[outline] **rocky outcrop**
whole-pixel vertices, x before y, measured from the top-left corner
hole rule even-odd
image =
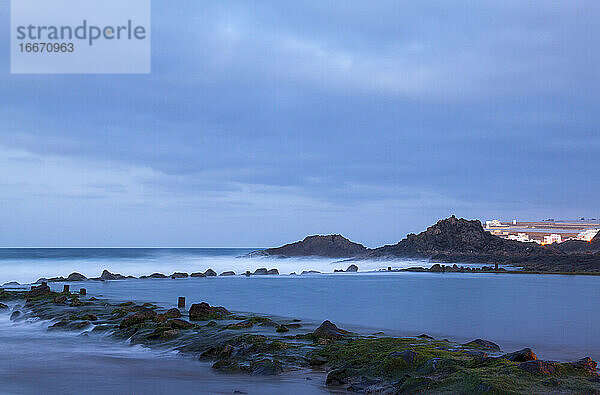
[[[259,268],[254,271],[253,275],[266,275],[268,274],[268,270],[265,268]]]
[[[220,274],[220,276],[235,276],[235,272],[233,271],[225,271]]]
[[[84,281],[88,280],[87,277],[79,273],[75,272],[73,273],[71,273],[66,279],[66,281]]]
[[[131,326],[142,323],[148,320],[152,320],[152,319],[156,318],[157,314],[156,312],[150,309],[146,308],[140,308],[139,310],[123,319],[120,325],[121,329],[130,327]]]
[[[518,368],[523,370],[532,374],[541,375],[547,375],[556,373],[556,363],[552,362],[543,361],[537,360],[533,360],[524,362],[518,365]]]
[[[488,350],[490,351],[497,352],[501,350],[500,347],[496,344],[490,341],[482,339],[476,339],[472,341],[464,344],[462,346],[477,348]]]
[[[267,273],[267,275],[279,275],[279,273],[278,269],[274,268],[273,269],[269,269]]]
[[[207,269],[204,273],[205,276],[208,277],[217,276],[217,274],[214,270],[209,268],[210,269]]]
[[[42,285],[35,287],[35,286],[30,290],[28,294],[28,298],[35,298],[47,295],[49,295],[52,293],[50,288],[47,284],[42,284]]]
[[[309,236],[301,241],[289,244],[276,248],[272,248],[252,253],[250,255],[298,257],[299,256],[317,256],[335,258],[346,258],[359,256],[364,254],[368,249],[362,245],[353,242],[338,234],[334,235],[328,235],[324,236],[320,235]]]
[[[121,280],[126,279],[126,277],[120,274],[114,274],[105,269],[102,273],[100,277],[101,280]]]
[[[195,272],[190,275],[190,277],[197,278],[201,277],[205,277],[207,276],[203,273],[199,272]]]
[[[189,277],[188,273],[176,272],[169,277],[172,279],[185,278]]]
[[[550,251],[538,245],[510,240],[506,240],[485,231],[478,220],[459,219],[454,216],[439,221],[425,231],[418,234],[410,234],[397,244],[377,248],[369,252],[366,256],[371,258],[392,257],[406,257],[442,259],[446,257],[458,261],[462,258],[466,258],[470,261],[487,261],[496,257],[505,258],[501,260],[511,259],[517,256],[525,256],[533,254],[542,254]]]

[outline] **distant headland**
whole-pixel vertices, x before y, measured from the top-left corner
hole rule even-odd
[[[419,234],[411,234],[394,245],[387,245],[372,249],[367,248],[361,244],[351,241],[340,235],[320,235],[308,236],[303,240],[279,247],[251,252],[249,256],[295,257],[302,256],[315,256],[333,258],[349,258],[353,260],[373,259],[390,260],[404,258],[418,258],[447,263],[474,263],[508,265],[519,267],[527,271],[546,272],[600,272],[600,233],[588,242],[575,240],[555,245],[542,245],[505,239],[486,231],[479,220],[469,220],[452,216],[437,222]]]

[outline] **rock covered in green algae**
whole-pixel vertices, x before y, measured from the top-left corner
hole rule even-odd
[[[231,314],[228,310],[223,307],[210,306],[207,302],[203,302],[198,304],[192,304],[189,310],[189,316],[190,320],[200,320],[221,319]]]
[[[156,318],[157,314],[156,312],[150,309],[141,307],[139,310],[123,319],[120,325],[120,328],[125,328]]]
[[[180,318],[182,315],[179,309],[175,308],[170,308],[172,309],[167,310],[165,314],[166,317],[169,318]]]

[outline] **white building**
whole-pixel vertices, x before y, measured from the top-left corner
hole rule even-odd
[[[548,236],[544,236],[544,239],[542,244],[547,245],[555,243],[560,243],[562,242],[562,238],[560,234],[552,234]]]
[[[501,222],[498,220],[489,220],[487,221],[486,222],[486,228],[498,227],[503,226]]]
[[[578,234],[576,238],[577,240],[581,240],[589,242],[593,239],[600,230],[600,229],[588,229]]]

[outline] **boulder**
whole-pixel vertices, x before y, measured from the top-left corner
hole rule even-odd
[[[194,324],[191,323],[181,319],[173,319],[168,321],[166,325],[174,329],[189,329],[194,327]]]
[[[51,290],[49,286],[47,285],[42,284],[42,285],[32,287],[28,294],[28,298],[34,298],[51,294]]]
[[[225,271],[220,274],[220,276],[235,276],[235,272],[231,271]]]
[[[320,339],[340,339],[345,337],[351,335],[351,332],[338,328],[336,325],[327,320],[326,319],[313,333],[313,337]]]
[[[8,309],[8,306],[2,303],[0,303],[0,308],[1,310]]]
[[[535,353],[529,348],[524,348],[524,349],[503,355],[502,358],[515,362],[523,362],[537,360],[537,357]]]
[[[278,269],[274,268],[269,270],[268,269],[267,275],[279,275],[279,273]]]
[[[405,351],[397,352],[393,352],[388,355],[388,357],[393,358],[400,358],[409,365],[412,365],[416,359],[418,355],[415,351],[411,350],[403,350]]]
[[[205,277],[207,276],[203,273],[199,272],[195,272],[190,275],[190,277],[198,278],[199,277]]]
[[[594,361],[589,357],[586,357],[574,362],[571,362],[571,365],[577,369],[581,369],[589,371],[591,373],[596,373],[597,367],[597,363]]]
[[[168,310],[167,310],[165,314],[166,317],[171,318],[179,318],[182,316],[180,311],[176,308],[172,308]]]
[[[58,304],[62,304],[66,302],[67,298],[66,295],[62,294],[57,296],[54,298],[54,303]]]
[[[204,275],[208,277],[215,276],[217,276],[217,273],[213,270],[209,268],[209,269],[204,272]]]
[[[157,315],[156,311],[146,308],[140,308],[139,310],[129,315],[123,319],[120,325],[121,329],[130,327],[130,326],[145,322],[145,321],[154,319]]]
[[[114,274],[105,269],[102,273],[100,277],[101,280],[121,280],[126,279],[126,277],[120,274]]]
[[[277,375],[283,373],[283,369],[281,363],[275,360],[268,359],[264,359],[259,361],[255,362],[251,365],[252,375],[270,376]]]
[[[223,307],[210,306],[207,302],[203,302],[199,304],[192,304],[189,310],[189,316],[190,320],[201,320],[220,319],[231,314],[228,310]]]
[[[173,279],[182,278],[186,278],[190,276],[186,273],[176,272],[170,276],[172,280]]]
[[[75,273],[71,273],[66,279],[66,281],[84,281],[88,280],[88,278],[80,273],[74,272]]]
[[[346,270],[346,272],[358,272],[358,266],[354,264],[351,264]]]
[[[556,373],[556,363],[552,362],[543,361],[537,360],[533,360],[529,361],[523,362],[518,365],[518,368],[528,372],[532,374],[537,374],[541,375],[552,374]]]
[[[22,314],[20,311],[17,310],[11,313],[10,320],[13,321],[17,320]]]
[[[501,350],[499,346],[496,344],[490,341],[482,339],[476,339],[472,341],[465,344],[463,344],[463,346],[480,348],[496,352]]]
[[[254,271],[253,275],[266,275],[268,274],[268,270],[265,268],[259,268]]]

